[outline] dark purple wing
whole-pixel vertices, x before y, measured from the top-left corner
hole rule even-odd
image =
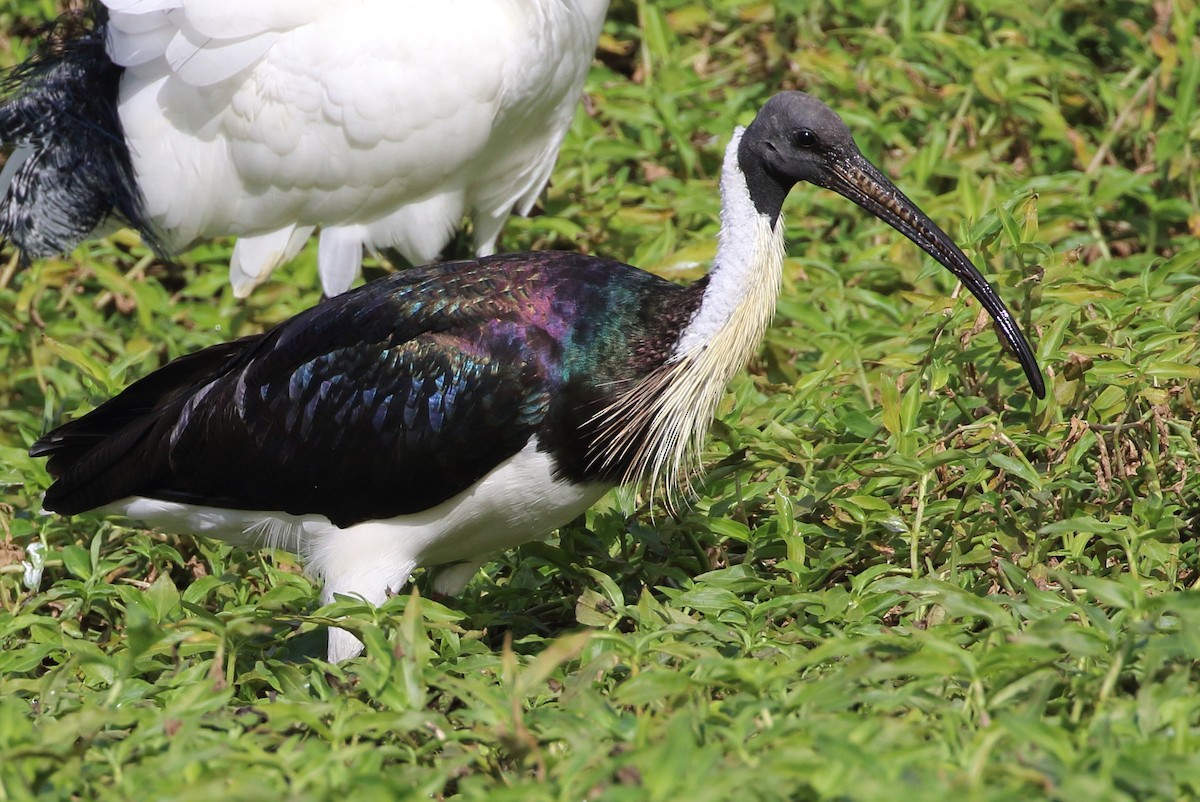
[[[541,324],[524,319],[519,293],[481,292],[474,284],[506,280],[497,270],[459,276],[440,268],[400,275],[331,300],[288,321],[264,335],[210,348],[172,363],[135,384],[89,414],[42,437],[30,451],[35,456],[50,456],[49,470],[59,478],[46,494],[45,508],[69,514],[135,495],[232,508],[324,514],[340,525],[425,510],[458,493],[526,445],[544,416],[553,390],[560,345]]]

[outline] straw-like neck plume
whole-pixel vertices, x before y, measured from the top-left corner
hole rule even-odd
[[[668,496],[687,484],[700,467],[699,455],[713,416],[729,382],[755,352],[773,315],[781,284],[784,243],[782,218],[759,210],[751,193],[739,159],[744,129],[738,128],[726,150],[721,179],[721,225],[716,256],[698,309],[681,334],[668,361],[632,387],[596,416],[599,433],[597,453],[605,464],[632,456],[623,481],[642,483],[652,491],[662,488]]]

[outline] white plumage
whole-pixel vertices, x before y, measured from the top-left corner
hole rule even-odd
[[[346,290],[360,271],[363,249],[394,248],[415,264],[436,259],[466,215],[470,217],[477,254],[493,253],[498,232],[513,209],[526,214],[545,185],[581,92],[608,3],[599,0],[102,0],[110,15],[106,45],[110,59],[124,67],[119,90],[119,114],[148,218],[168,250],[179,251],[214,236],[237,235],[230,276],[238,295],[244,295],[297,252],[314,230],[320,228],[319,261],[323,286],[330,295]]]

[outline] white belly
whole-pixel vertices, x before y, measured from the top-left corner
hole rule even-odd
[[[493,470],[473,487],[436,506],[418,513],[339,528],[322,515],[225,509],[134,496],[109,505],[102,511],[120,514],[162,531],[209,536],[239,545],[283,548],[302,556],[310,573],[325,578],[325,597],[331,600],[334,593],[360,596],[376,604],[401,588],[416,567],[463,563],[472,570],[453,572],[454,581],[438,586],[439,591],[456,593],[490,554],[544,537],[582,513],[605,493],[609,486],[598,483],[578,485],[554,479],[550,456],[537,450],[535,438],[520,452]]]

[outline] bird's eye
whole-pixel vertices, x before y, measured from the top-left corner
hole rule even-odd
[[[814,149],[818,144],[818,137],[812,130],[805,128],[801,128],[792,133],[792,141],[795,146],[802,149]]]

